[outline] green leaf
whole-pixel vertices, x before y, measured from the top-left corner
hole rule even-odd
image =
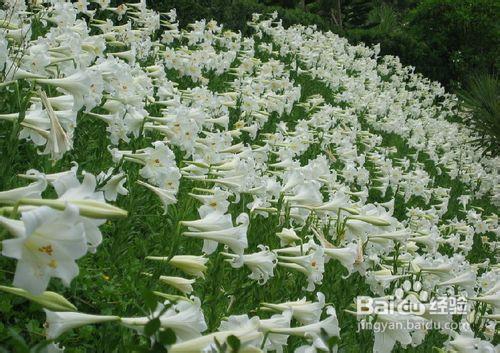
[[[157,298],[154,294],[154,293],[147,289],[145,289],[142,294],[143,296],[146,307],[151,311],[153,311],[156,309],[157,303]]]
[[[227,342],[234,352],[238,352],[241,346],[241,342],[240,342],[239,338],[233,335],[231,335],[227,338]]]
[[[46,341],[43,341],[37,344],[30,349],[30,353],[39,353],[44,352],[44,351],[46,348],[48,346],[53,342],[49,340]]]
[[[8,330],[11,337],[12,343],[16,349],[15,352],[24,353],[29,353],[29,347],[26,342],[22,336],[20,336],[18,332],[11,328],[8,329]]]
[[[155,342],[152,347],[150,352],[153,353],[164,353],[168,352],[166,348],[160,343],[159,342]]]
[[[335,336],[333,336],[329,338],[327,344],[328,342],[328,346],[331,350],[336,344],[337,346],[340,340],[339,337]]]
[[[144,328],[144,334],[147,336],[152,336],[160,329],[161,325],[160,319],[158,318],[154,318],[147,323]]]
[[[160,342],[165,345],[171,345],[175,343],[176,341],[176,337],[175,333],[172,329],[168,328],[167,329],[160,331],[158,335],[159,339]]]

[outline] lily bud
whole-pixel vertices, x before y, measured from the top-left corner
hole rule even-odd
[[[153,294],[157,296],[172,302],[177,302],[182,300],[183,301],[187,301],[191,303],[193,302],[192,300],[186,297],[178,295],[168,294],[161,292],[156,291],[152,291]]]
[[[39,295],[34,295],[24,289],[13,287],[4,286],[0,285],[0,290],[8,293],[22,297],[39,304],[45,308],[50,310],[57,311],[77,311],[77,308],[70,302],[65,298],[59,294],[51,291],[46,291]]]
[[[43,199],[23,199],[19,200],[19,205],[43,206],[47,206],[59,210],[63,210],[66,208],[66,204],[69,203],[78,207],[80,215],[85,217],[101,219],[105,219],[122,217],[126,217],[129,213],[127,211],[112,205],[94,200],[85,199],[79,200],[65,200]]]
[[[146,259],[158,261],[168,261],[169,264],[190,275],[198,277],[204,278],[204,274],[207,270],[207,266],[205,265],[209,260],[203,256],[183,255],[177,255],[168,260],[168,257],[163,257],[147,256]]]
[[[191,293],[193,290],[192,284],[195,283],[195,280],[191,280],[180,277],[170,276],[160,276],[159,279],[162,282],[175,288],[185,294]]]
[[[387,221],[381,218],[369,216],[357,215],[351,215],[347,217],[347,221],[348,220],[352,219],[361,221],[367,223],[377,226],[391,226],[390,222]]]

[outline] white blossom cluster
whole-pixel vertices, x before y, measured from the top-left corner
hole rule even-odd
[[[474,264],[467,258],[476,240],[493,253],[497,248],[498,214],[486,214],[472,204],[481,197],[500,205],[500,160],[484,157],[464,143],[474,137],[467,128],[449,120],[458,113],[456,98],[390,57],[378,57],[378,47],[353,46],[334,34],[321,32],[312,27],[295,26],[285,29],[274,13],[270,18],[255,14],[250,25],[256,30],[254,36],[245,38],[212,21],[197,21],[181,31],[175,10],[161,14],[147,8],[144,1],[111,7],[108,1],[6,1],[0,13],[0,70],[3,88],[25,83],[31,89],[26,111],[0,112],[0,120],[21,124],[18,138],[24,143],[35,145],[39,153],[54,162],[62,159],[73,147],[77,125],[85,118],[105,126],[112,163],[97,176],[80,169],[75,161],[71,169],[50,174],[30,169],[20,177],[30,180],[30,185],[0,192],[0,224],[12,236],[2,241],[2,256],[18,260],[12,287],[0,286],[4,290],[41,303],[47,309],[47,339],[58,339],[65,331],[89,324],[116,322],[144,336],[149,321],[159,320],[159,331],[150,337],[153,344],[163,330],[172,329],[177,341],[167,347],[169,352],[219,352],[221,343],[232,343],[232,335],[239,339],[241,352],[286,351],[289,336],[301,337],[302,343],[296,352],[337,351],[341,332],[335,308],[326,302],[327,290],[318,291],[328,270],[359,276],[370,288],[369,296],[380,298],[410,298],[426,307],[436,297],[462,295],[474,309],[460,318],[430,313],[382,315],[357,318],[387,322],[450,322],[454,320],[470,324],[471,330],[440,330],[448,339],[442,349],[447,352],[496,352],[492,342],[500,311],[500,268],[489,260]],[[131,317],[79,313],[65,298],[48,290],[51,277],[60,278],[66,286],[79,274],[76,260],[96,250],[104,240],[99,228],[109,219],[135,213],[109,204],[128,195],[130,189],[143,187],[157,196],[166,213],[179,202],[181,184],[194,185],[186,196],[194,200],[199,218],[179,220],[180,241],[200,242],[202,254],[151,255],[144,259],[146,265],[156,260],[168,265],[158,280],[184,295],[170,295],[146,316]],[[254,312],[221,317],[218,330],[209,333],[199,298],[193,295],[198,281],[206,281],[209,257],[221,256],[235,272],[244,267],[249,280],[263,286],[280,285],[276,271],[295,277],[305,294],[314,291],[317,301],[304,299],[260,304],[258,317]],[[373,352],[391,352],[397,342],[403,347],[420,345],[429,333],[425,329],[405,328],[374,332]],[[305,96],[295,76],[300,74],[327,86],[336,102],[319,94]],[[279,231],[265,234],[266,241],[252,248],[249,227],[273,218]],[[467,193],[457,196],[434,177],[442,174],[465,185]],[[383,144],[386,135],[396,135],[417,153],[401,155],[396,147]],[[227,78],[223,89],[213,90],[211,81],[223,75]],[[138,178],[127,175],[124,165],[138,165]],[[460,203],[460,212],[448,218],[449,203]],[[287,118],[299,108],[303,117],[292,122]],[[189,278],[168,275],[170,265]],[[370,202],[373,192],[389,201]],[[48,348],[52,353],[64,350],[53,343]],[[101,20],[100,13],[117,20]]]
[[[450,118],[468,113],[458,110],[456,97],[444,91],[442,86],[414,73],[414,67],[403,67],[398,58],[389,56],[379,57],[380,48],[376,46],[372,49],[363,45],[351,46],[346,40],[330,32],[326,33],[316,31],[311,27],[295,26],[285,30],[281,24],[271,18],[254,25],[259,35],[268,34],[280,49],[280,54],[292,55],[305,67],[308,74],[323,81],[329,88],[338,93],[337,98],[339,102],[345,103],[361,116],[372,132],[390,133],[398,135],[406,141],[407,145],[422,153],[433,162],[439,173],[448,173],[452,179],[457,178],[469,185],[471,197],[481,197],[487,194],[496,205],[500,205],[500,158],[487,158],[482,155],[482,151],[471,148],[467,142],[474,139],[473,133],[464,126],[451,122]]]

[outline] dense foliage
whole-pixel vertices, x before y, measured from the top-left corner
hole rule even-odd
[[[415,55],[415,66],[425,75],[441,82],[448,83],[452,81],[465,82],[473,72],[497,72],[500,67],[500,23],[499,19],[500,5],[498,1],[478,0],[427,0],[421,2],[409,15],[408,29],[413,37],[420,43],[421,53]],[[412,56],[407,60],[413,60]]]
[[[469,113],[464,116],[464,123],[476,131],[478,138],[470,142],[475,145],[484,148],[485,153],[493,155],[500,155],[500,82],[497,76],[484,75],[476,75],[471,78],[468,83],[467,88],[460,92],[460,97],[463,103],[462,106]]]

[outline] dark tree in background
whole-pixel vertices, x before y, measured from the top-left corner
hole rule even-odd
[[[498,72],[500,53],[500,1],[480,0],[426,0],[409,13],[409,26],[413,34],[423,45],[423,52],[426,56],[420,58],[418,63],[422,72],[433,79],[447,83],[451,81],[465,82],[472,72],[480,71],[487,72]]]

